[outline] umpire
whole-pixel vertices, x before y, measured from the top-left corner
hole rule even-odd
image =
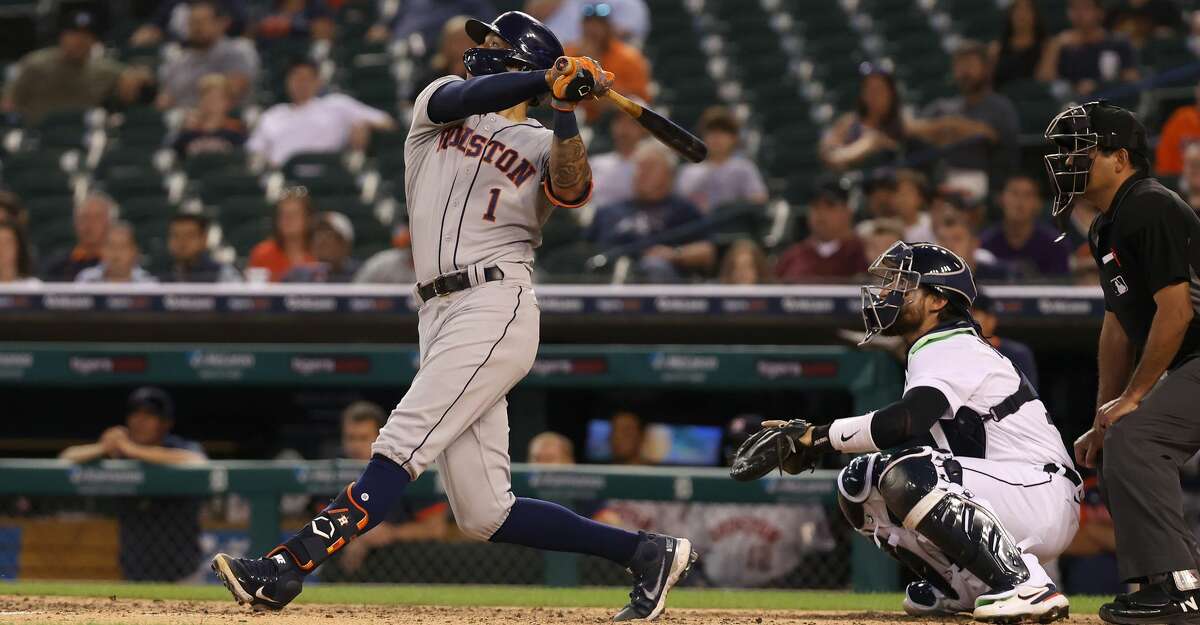
[[[1200,449],[1200,319],[1200,219],[1180,197],[1149,176],[1147,131],[1131,112],[1099,101],[1065,109],[1050,123],[1045,135],[1059,150],[1045,158],[1056,195],[1052,214],[1063,220],[1078,195],[1095,205],[1100,211],[1089,230],[1090,251],[1099,268],[1106,309],[1098,347],[1099,387],[1094,425],[1074,444],[1078,462],[1092,468],[1103,449],[1101,483],[1115,527],[1120,578],[1142,584],[1140,591],[1120,596],[1100,608],[1100,618],[1114,624],[1200,622],[1200,576],[1196,573],[1199,549],[1183,517],[1179,468]]]

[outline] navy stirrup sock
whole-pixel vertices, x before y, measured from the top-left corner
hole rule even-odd
[[[506,520],[489,540],[493,542],[516,544],[544,550],[582,553],[605,558],[622,566],[628,566],[634,555],[641,535],[585,518],[558,504],[535,499],[517,498]]]
[[[329,505],[293,536],[267,554],[268,558],[285,551],[289,554],[303,573],[310,572],[347,543],[379,524],[399,501],[411,479],[409,474],[394,461],[378,454],[373,457],[357,481],[343,489]]]

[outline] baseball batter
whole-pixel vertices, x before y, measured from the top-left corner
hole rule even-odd
[[[383,520],[409,484],[437,461],[456,521],[464,533],[478,539],[601,556],[628,568],[636,578],[630,602],[614,620],[654,619],[664,610],[667,593],[690,569],[697,556],[688,540],[644,532],[634,533],[588,520],[554,503],[515,497],[511,491],[506,393],[531,369],[539,343],[539,309],[531,284],[531,264],[542,226],[554,206],[570,208],[584,204],[592,191],[590,169],[572,109],[583,99],[603,94],[614,77],[588,57],[564,57],[561,44],[541,23],[522,12],[507,12],[490,24],[470,19],[465,30],[479,46],[463,54],[469,79],[448,76],[434,81],[416,97],[405,149],[405,182],[419,298],[420,368],[415,380],[380,432],[367,470],[297,534],[259,560],[216,555],[212,566],[239,603],[278,610],[300,594],[302,579],[342,547]],[[529,107],[548,98],[555,111],[553,131],[526,116]]]
[[[878,333],[902,337],[909,347],[904,398],[877,411],[815,427],[802,420],[768,422],[739,449],[732,472],[735,479],[754,479],[779,466],[794,473],[814,465],[820,454],[874,452],[854,458],[838,477],[839,504],[851,525],[922,578],[908,586],[903,606],[913,616],[971,613],[977,619],[996,622],[1051,621],[1067,617],[1070,604],[1050,580],[1041,563],[1059,556],[1077,531],[1081,480],[1037,393],[1015,366],[983,338],[969,311],[977,292],[968,264],[952,252],[935,244],[898,242],[869,268],[883,282],[862,287],[866,341]]]

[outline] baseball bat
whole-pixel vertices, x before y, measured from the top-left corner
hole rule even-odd
[[[690,161],[696,163],[703,161],[706,157],[708,149],[702,140],[672,121],[664,117],[648,107],[643,106],[610,89],[604,95],[618,107],[633,118],[657,139]]]

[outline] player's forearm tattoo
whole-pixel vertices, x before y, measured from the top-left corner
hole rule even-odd
[[[587,157],[587,153],[582,138],[577,135],[564,140],[555,139],[552,144],[550,156],[550,177],[554,190],[560,193],[582,193],[587,184],[591,179],[591,172]],[[574,199],[563,197],[564,200]]]

